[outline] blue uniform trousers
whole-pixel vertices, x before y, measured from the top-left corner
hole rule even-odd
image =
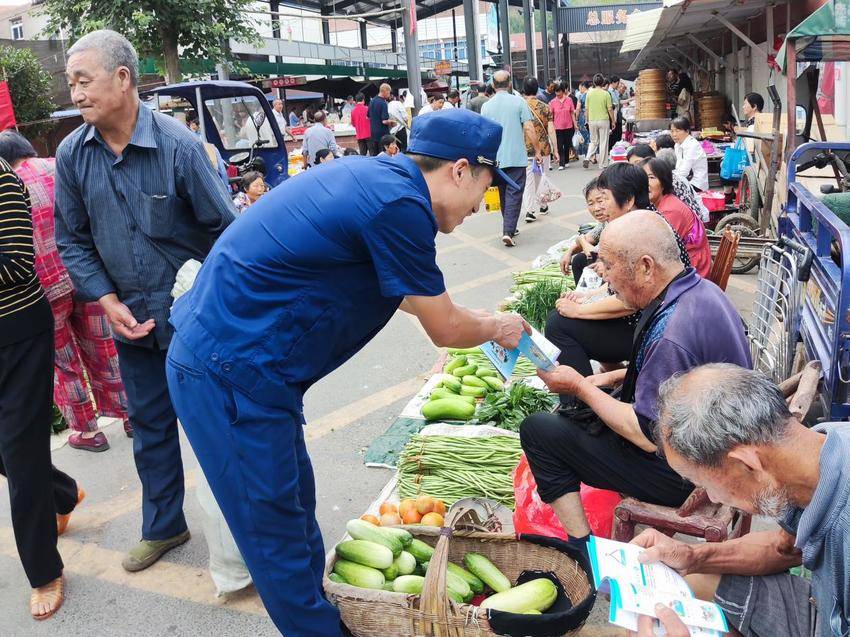
[[[142,485],[143,497],[142,513],[143,517],[142,538],[146,540],[161,540],[173,537],[188,530],[183,512],[184,476],[176,416],[169,395],[165,371],[166,350],[132,345],[115,340],[120,369],[127,396],[129,418],[133,428],[133,449],[137,471]]]
[[[167,375],[173,401],[183,427],[250,572],[256,587],[273,622],[286,637],[341,637],[339,613],[324,597],[322,583],[325,554],[321,533],[315,515],[315,486],[312,468],[306,449],[300,414],[259,404],[210,373],[177,336],[172,341],[167,363]]]

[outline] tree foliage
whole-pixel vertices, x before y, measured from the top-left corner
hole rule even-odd
[[[51,77],[31,51],[23,48],[0,47],[0,79],[7,79],[16,119],[19,124],[47,119],[55,109],[51,96]],[[38,137],[49,129],[50,125],[46,123],[27,127],[23,132],[30,138]]]
[[[76,39],[93,30],[109,28],[124,34],[134,45],[142,58],[153,57],[169,83],[179,81],[182,75],[181,66],[193,65],[203,60],[221,62],[230,59],[225,42],[231,39],[248,43],[258,43],[257,16],[245,12],[252,8],[252,0],[44,0],[45,9],[50,18],[49,30],[63,29]]]

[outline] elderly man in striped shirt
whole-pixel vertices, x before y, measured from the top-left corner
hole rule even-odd
[[[189,259],[203,260],[218,236],[234,219],[233,204],[199,140],[180,122],[142,106],[138,93],[138,57],[130,42],[115,31],[95,31],[78,40],[68,52],[67,73],[72,99],[86,122],[63,141],[56,154],[56,236],[61,256],[81,297],[99,301],[112,325],[134,433],[134,455],[143,491],[142,540],[130,550],[121,564],[131,573],[151,566],[166,552],[190,539],[183,512],[184,480],[176,418],[169,396],[165,372],[165,359],[173,331],[168,321],[176,272]]]

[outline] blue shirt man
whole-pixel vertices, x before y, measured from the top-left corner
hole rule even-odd
[[[128,411],[133,428],[135,462],[142,485],[142,541],[130,550],[122,564],[127,571],[141,571],[155,562],[168,550],[190,539],[182,509],[184,484],[176,417],[169,398],[165,372],[165,357],[173,331],[168,321],[176,272],[189,258],[203,261],[216,239],[234,219],[234,207],[202,144],[181,122],[143,107],[138,96],[138,57],[130,43],[118,33],[102,29],[83,36],[68,52],[67,74],[74,103],[79,107],[85,124],[68,136],[58,148],[55,199],[56,236],[60,254],[80,296],[100,302],[111,324],[128,401]]]
[[[317,111],[314,117],[315,122],[305,133],[303,140],[303,155],[307,158],[308,165],[312,166],[316,163],[315,159],[317,151],[324,148],[329,150],[336,155],[339,149],[335,139],[334,132],[325,125],[326,115],[325,111]]]
[[[325,549],[315,516],[315,489],[303,435],[302,395],[309,387],[364,347],[400,307],[416,315],[431,338],[440,345],[480,343],[490,338],[515,347],[525,325],[518,317],[484,317],[452,304],[436,261],[435,234],[452,230],[477,208],[492,180],[505,178],[494,164],[502,129],[496,124],[466,110],[451,109],[414,121],[407,156],[377,158],[345,157],[282,184],[261,199],[225,233],[206,260],[192,289],[176,302],[171,321],[178,332],[169,354],[169,383],[180,418],[272,620],[287,637],[337,637],[340,633],[338,614],[321,593]]]
[[[379,94],[372,99],[368,108],[368,115],[370,122],[370,132],[373,149],[377,149],[375,153],[377,155],[378,144],[383,136],[389,133],[392,122],[389,114],[388,99],[391,93],[391,87],[387,84],[382,84],[380,88]]]

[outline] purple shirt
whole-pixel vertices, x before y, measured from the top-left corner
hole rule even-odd
[[[685,372],[697,366],[710,363],[729,363],[748,368],[752,367],[750,351],[742,319],[724,292],[713,283],[699,277],[691,267],[684,276],[672,282],[653,320],[655,324],[647,330],[647,337],[656,331],[656,339],[645,351],[636,381],[634,408],[645,435],[652,441],[652,425],[657,419],[658,390],[661,383],[677,373]]]

